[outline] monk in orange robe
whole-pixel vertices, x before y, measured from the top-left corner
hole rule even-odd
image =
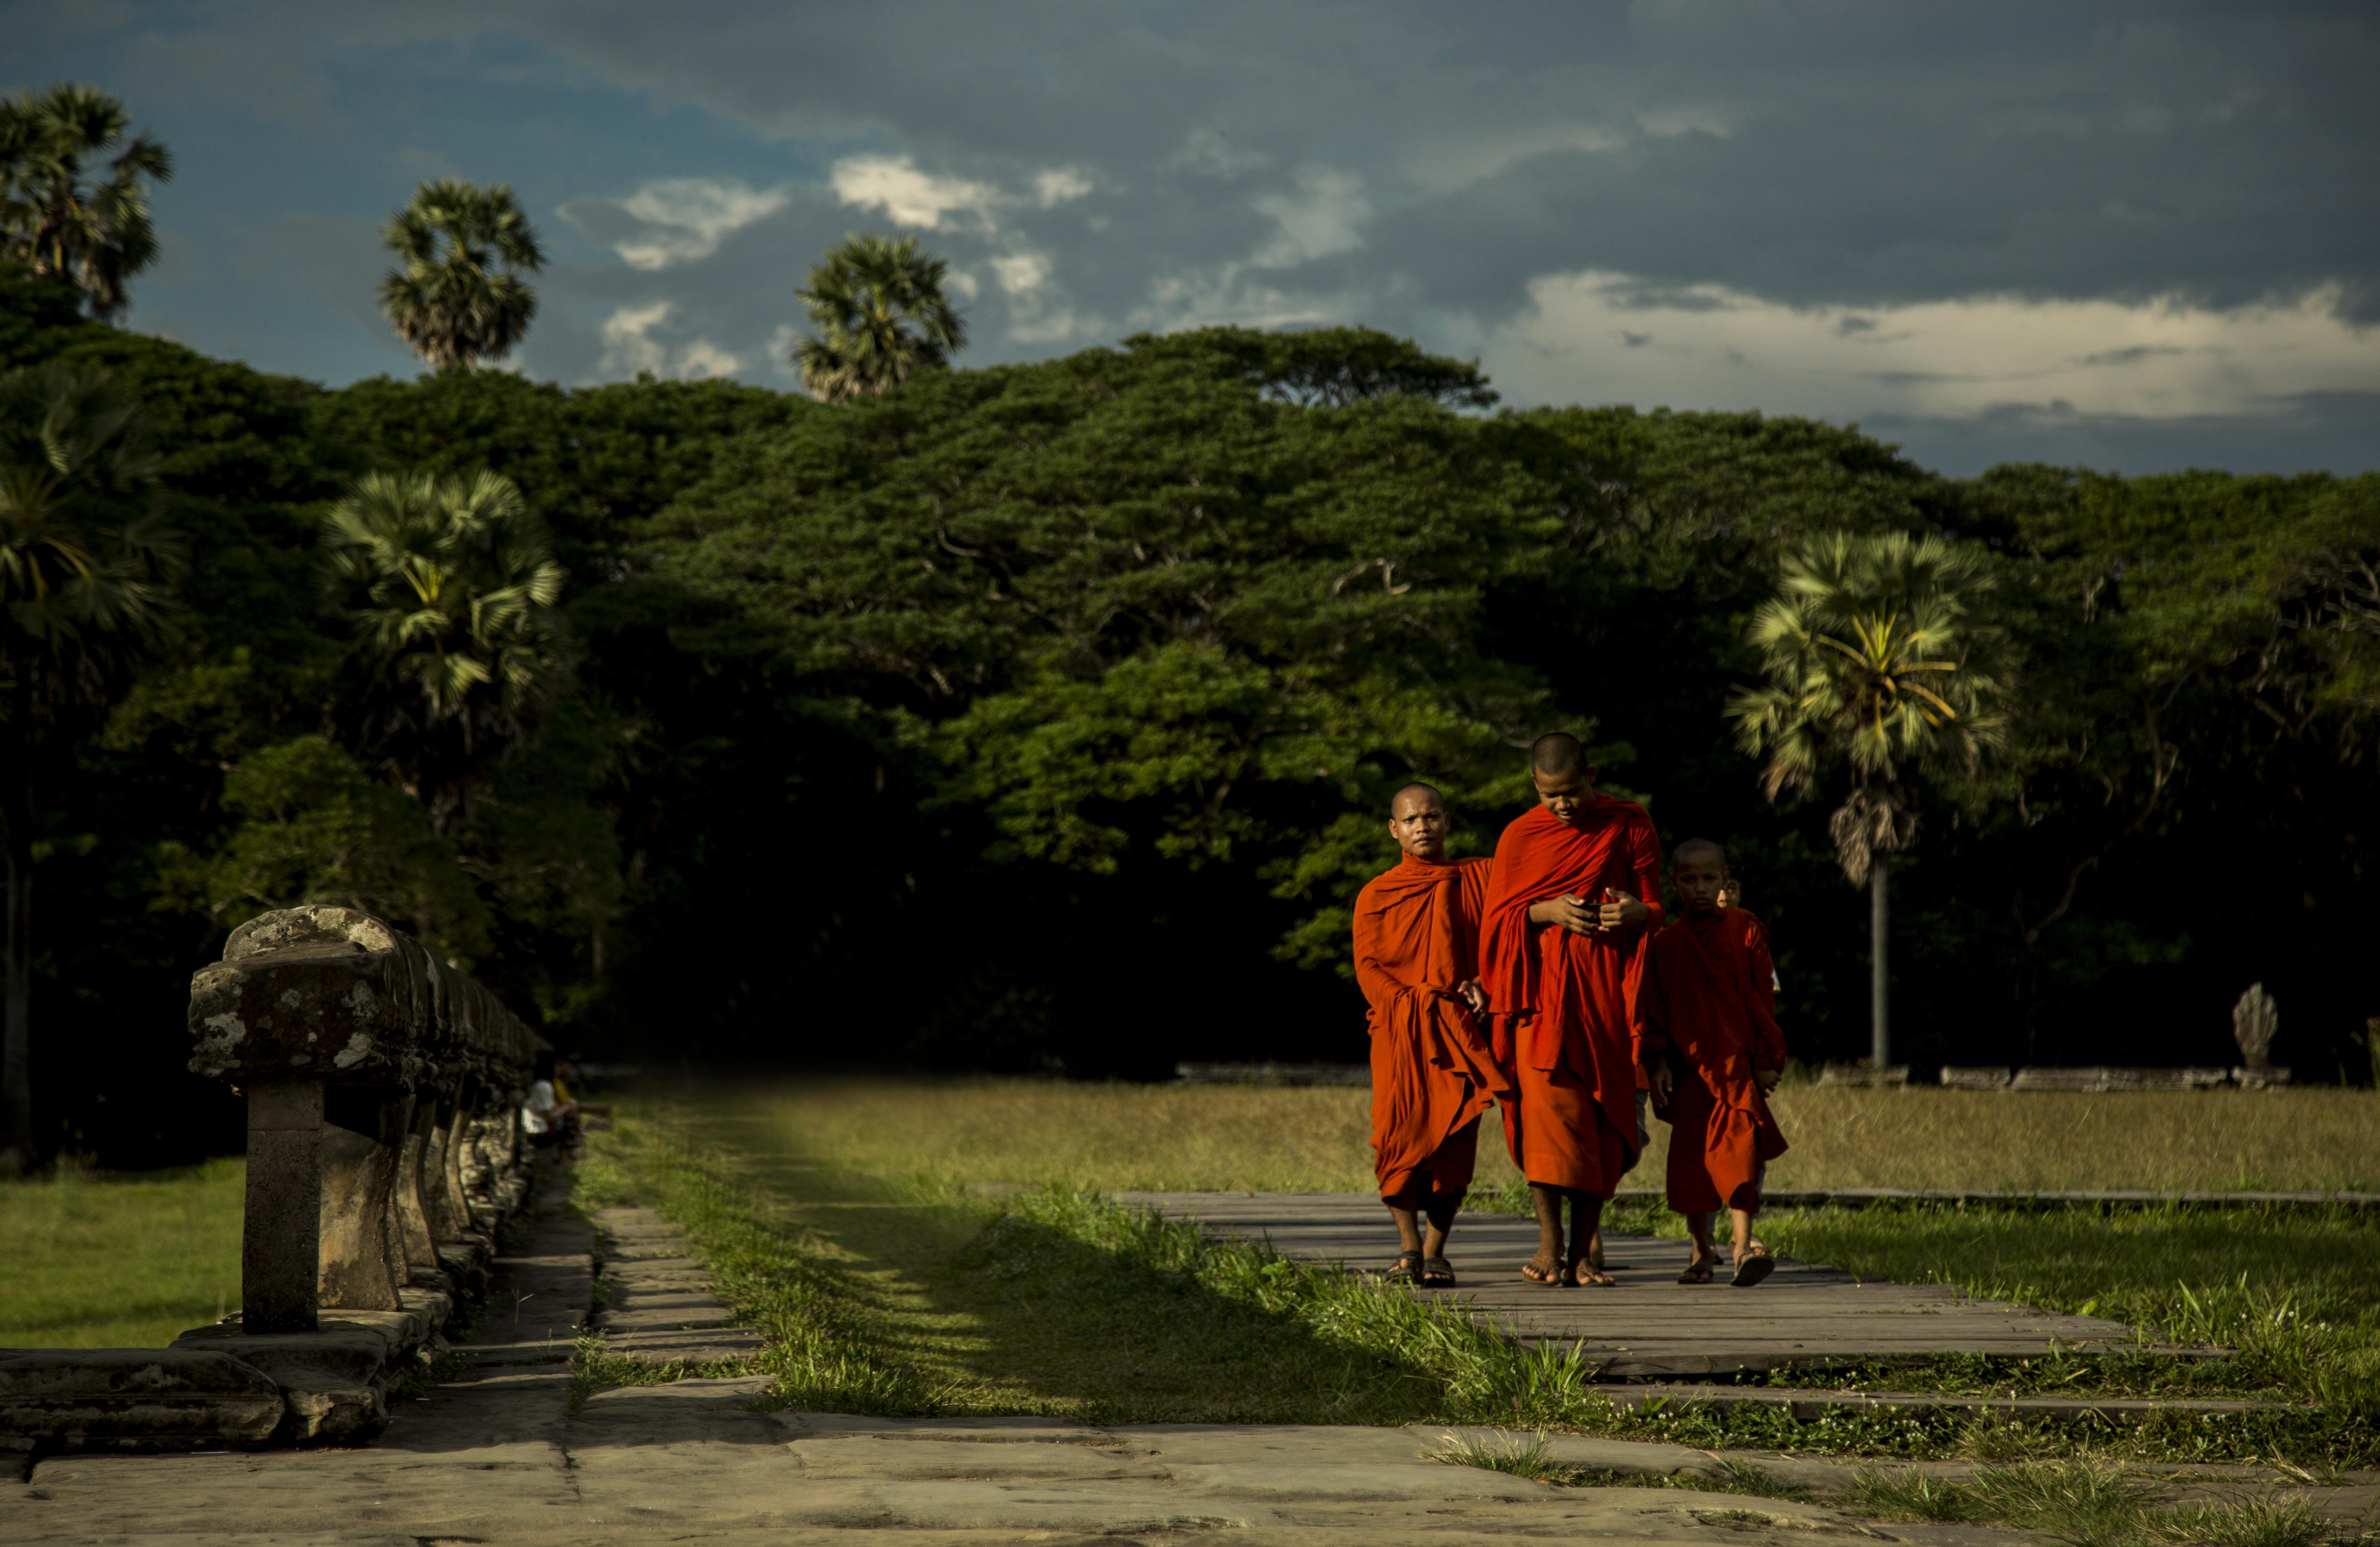
[[[1684,915],[1654,936],[1637,1005],[1639,1044],[1650,1067],[1658,1108],[1673,1126],[1667,1171],[1668,1202],[1687,1220],[1694,1253],[1680,1283],[1709,1284],[1716,1257],[1711,1232],[1713,1213],[1724,1207],[1732,1218],[1733,1285],[1747,1287],[1763,1281],[1775,1267],[1773,1256],[1751,1233],[1764,1164],[1788,1148],[1765,1098],[1780,1078],[1787,1050],[1774,1017],[1775,978],[1765,929],[1741,906],[1719,906],[1728,876],[1720,846],[1697,838],[1677,846],[1672,875],[1684,903]]]
[[[1481,1019],[1488,1005],[1475,972],[1475,942],[1491,862],[1446,859],[1448,816],[1439,790],[1413,783],[1392,797],[1389,830],[1404,852],[1399,864],[1363,887],[1354,912],[1354,950],[1356,977],[1369,1003],[1376,1171],[1382,1198],[1398,1228],[1401,1253],[1390,1274],[1432,1288],[1453,1288],[1457,1279],[1445,1255],[1447,1236],[1475,1173],[1479,1117],[1508,1089],[1489,1053]]]
[[[1660,922],[1659,855],[1653,824],[1641,806],[1597,794],[1578,740],[1558,732],[1540,738],[1532,749],[1532,778],[1540,805],[1510,824],[1500,840],[1479,947],[1482,981],[1491,1009],[1491,1047],[1515,1086],[1516,1100],[1502,1104],[1512,1157],[1529,1181],[1540,1231],[1539,1250],[1522,1272],[1529,1281],[1548,1285],[1612,1284],[1592,1256],[1602,1208],[1641,1150],[1633,1009],[1647,932]],[[1572,1216],[1566,1246],[1562,1215],[1567,1200]]]

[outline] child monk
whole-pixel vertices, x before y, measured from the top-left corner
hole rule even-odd
[[[1764,1164],[1788,1148],[1765,1098],[1781,1077],[1785,1044],[1774,1017],[1775,982],[1767,936],[1758,920],[1741,907],[1719,907],[1727,876],[1724,850],[1707,840],[1689,839],[1672,851],[1673,878],[1685,907],[1682,917],[1653,937],[1637,1003],[1639,1045],[1648,1067],[1658,1110],[1672,1123],[1667,1174],[1668,1202],[1686,1218],[1694,1253],[1679,1283],[1709,1284],[1716,1261],[1711,1216],[1724,1207],[1732,1220],[1732,1284],[1750,1288],[1774,1271],[1774,1257],[1751,1233]]]
[[[1397,1226],[1401,1250],[1390,1274],[1432,1289],[1455,1287],[1456,1277],[1446,1257],[1446,1237],[1474,1175],[1479,1120],[1493,1098],[1510,1093],[1489,1054],[1481,1019],[1488,1004],[1475,977],[1475,943],[1490,871],[1487,859],[1447,860],[1448,814],[1439,790],[1416,782],[1394,793],[1388,828],[1404,852],[1398,865],[1367,883],[1357,896],[1354,922],[1354,971],[1370,1005],[1373,1137],[1379,1192]]]
[[[1514,1086],[1517,1100],[1501,1102],[1512,1156],[1529,1182],[1540,1230],[1539,1250],[1521,1271],[1528,1281],[1552,1285],[1613,1284],[1590,1255],[1602,1209],[1640,1151],[1633,1005],[1647,932],[1659,923],[1659,855],[1652,822],[1640,806],[1597,793],[1578,740],[1556,732],[1533,745],[1531,776],[1540,804],[1508,826],[1500,839],[1479,946],[1481,976],[1491,1011],[1491,1047]]]

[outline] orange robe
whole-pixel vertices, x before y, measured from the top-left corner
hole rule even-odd
[[[1669,1204],[1680,1212],[1701,1213],[1734,1207],[1757,1212],[1761,1168],[1788,1147],[1754,1075],[1784,1067],[1786,1043],[1774,1017],[1775,979],[1766,932],[1755,917],[1739,908],[1688,915],[1654,936],[1638,1001],[1639,1043],[1645,1059],[1666,1058],[1675,1082],[1666,1115],[1673,1125],[1667,1174]]]
[[[1491,1003],[1492,1049],[1516,1085],[1517,1101],[1502,1103],[1511,1154],[1530,1182],[1610,1197],[1640,1150],[1635,1097],[1638,1078],[1633,1009],[1647,934],[1660,923],[1659,854],[1653,822],[1640,806],[1599,796],[1572,827],[1541,807],[1511,822],[1500,840],[1480,945],[1483,983]],[[1537,902],[1574,894],[1599,905],[1607,888],[1625,890],[1645,903],[1652,914],[1644,929],[1591,937],[1529,921],[1528,909]]]
[[[1478,1118],[1506,1086],[1488,1052],[1484,1031],[1455,989],[1475,977],[1475,941],[1491,866],[1485,859],[1435,863],[1409,856],[1362,888],[1354,908],[1354,944],[1356,977],[1369,1003],[1373,1092],[1373,1145],[1381,1196],[1402,1207],[1420,1208],[1430,1200],[1462,1196],[1474,1175]]]

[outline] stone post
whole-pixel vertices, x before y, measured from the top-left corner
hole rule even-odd
[[[318,1330],[316,1266],[320,1249],[320,1205],[322,1174],[322,1140],[324,1086],[321,1079],[295,1078],[251,1086],[246,1089],[248,1132],[242,1261],[242,1327],[249,1334],[310,1333]]]
[[[323,1183],[321,1195],[322,1246],[319,1261],[320,1302],[326,1308],[392,1310],[403,1308],[398,1292],[409,1277],[401,1237],[395,1229],[397,1163],[408,1103],[405,1098],[370,1090],[334,1090],[323,1140]]]

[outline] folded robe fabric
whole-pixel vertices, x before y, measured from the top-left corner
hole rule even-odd
[[[1363,887],[1354,908],[1354,944],[1357,980],[1369,1003],[1376,1169],[1384,1199],[1430,1192],[1431,1161],[1459,1134],[1475,1141],[1475,1130],[1465,1131],[1509,1086],[1489,1054],[1483,1030],[1456,990],[1475,977],[1475,940],[1491,867],[1485,859],[1436,863],[1410,856]],[[1467,1183],[1470,1169],[1451,1156],[1439,1189]]]
[[[1760,1167],[1789,1147],[1754,1077],[1759,1072],[1783,1069],[1785,1042],[1774,1017],[1775,976],[1765,930],[1755,915],[1739,908],[1685,916],[1653,936],[1637,1001],[1638,1043],[1647,1063],[1673,1053],[1678,1077],[1669,1113],[1673,1125],[1669,1201],[1683,1212],[1707,1212],[1723,1206],[1757,1210]]]
[[[1479,958],[1491,1012],[1491,1049],[1516,1086],[1519,1101],[1503,1104],[1512,1157],[1531,1182],[1609,1196],[1635,1158],[1638,1143],[1633,1004],[1646,935],[1660,923],[1659,854],[1653,822],[1641,806],[1599,796],[1568,824],[1540,806],[1510,823],[1500,840],[1483,924]],[[1645,902],[1652,915],[1644,927],[1593,936],[1529,921],[1528,910],[1538,902],[1573,894],[1599,905],[1607,889],[1624,891]]]

